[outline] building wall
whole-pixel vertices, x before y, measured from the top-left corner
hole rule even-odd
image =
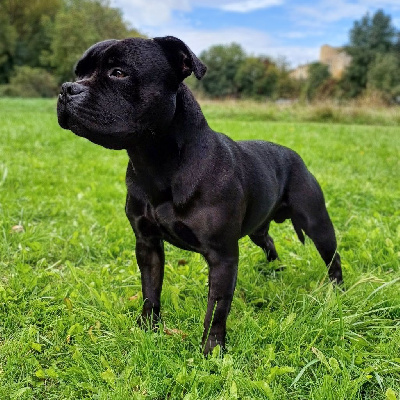
[[[346,68],[351,62],[351,57],[341,48],[337,48],[327,45],[323,45],[320,49],[320,53],[319,62],[328,65],[330,72],[333,78],[340,79],[342,76]],[[308,70],[309,64],[304,64],[306,65],[301,65],[292,71],[290,72],[290,76],[295,79],[299,79],[299,80],[308,78]]]
[[[342,77],[344,71],[351,61],[351,57],[341,48],[337,48],[327,45],[323,45],[320,50],[320,62],[327,65],[332,76],[333,77],[338,79]]]
[[[308,70],[309,64],[304,64],[306,65],[301,65],[299,66],[295,69],[290,72],[290,77],[296,79],[300,80],[304,80],[308,78]]]

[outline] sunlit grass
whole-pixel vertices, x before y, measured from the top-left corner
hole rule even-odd
[[[200,341],[207,298],[207,266],[200,256],[166,245],[166,273],[162,297],[164,329],[157,332],[145,332],[137,327],[136,320],[141,308],[140,277],[135,258],[133,234],[124,214],[126,153],[103,149],[60,129],[57,124],[54,101],[30,100],[0,100],[0,398],[5,399],[236,399],[400,399],[400,188],[399,183],[400,127],[394,126],[339,124],[313,123],[281,118],[272,123],[263,117],[264,111],[246,103],[232,104],[207,103],[204,107],[210,126],[237,139],[266,139],[291,147],[301,155],[322,186],[330,214],[336,228],[347,291],[336,290],[329,284],[324,265],[310,240],[302,247],[289,223],[272,226],[271,230],[281,259],[267,266],[262,251],[245,238],[240,243],[239,277],[228,325],[227,355],[221,359],[217,353],[205,360],[200,352]],[[274,271],[281,266],[286,268],[281,272]]]

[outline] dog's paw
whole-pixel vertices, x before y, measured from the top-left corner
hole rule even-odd
[[[210,335],[204,343],[203,341],[202,347],[204,356],[206,357],[211,354],[216,346],[219,346],[222,353],[225,349],[225,340],[222,338],[218,338],[214,335]]]
[[[139,327],[145,330],[149,330],[156,331],[159,329],[160,322],[160,318],[159,314],[153,313],[142,312],[141,316],[137,319],[137,323]]]

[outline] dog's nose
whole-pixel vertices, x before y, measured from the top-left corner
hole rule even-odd
[[[61,89],[60,94],[61,97],[65,97],[77,95],[81,93],[85,90],[85,86],[75,82],[67,82],[62,85]]]

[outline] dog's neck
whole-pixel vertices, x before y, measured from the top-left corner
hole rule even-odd
[[[141,140],[131,148],[127,149],[128,154],[135,169],[141,170],[141,165],[147,168],[149,165],[160,166],[162,172],[164,169],[163,164],[167,163],[169,167],[173,167],[172,160],[179,160],[188,149],[198,146],[201,142],[205,140],[205,136],[211,131],[198,103],[191,92],[183,82],[177,91],[176,102],[176,110],[173,118],[170,123],[158,130],[150,130],[142,135]]]
[[[186,142],[195,140],[205,132],[208,131],[208,125],[200,107],[189,88],[182,82],[177,92],[176,101],[176,111],[170,127],[172,131],[174,131],[178,141]]]
[[[181,187],[187,185],[179,178],[184,170],[184,176],[191,175],[192,177],[190,184],[194,187],[201,178],[201,167],[196,162],[194,166],[192,160],[201,160],[212,147],[212,131],[209,127],[199,105],[191,92],[185,85],[181,84],[178,90],[176,98],[176,110],[173,118],[169,125],[164,127],[162,131],[151,131],[134,147],[127,149],[131,164],[135,172],[136,180],[140,181],[142,187],[150,198],[157,202],[156,198],[163,192],[172,190],[178,196],[184,198],[186,194]],[[189,198],[192,193],[187,193]]]

